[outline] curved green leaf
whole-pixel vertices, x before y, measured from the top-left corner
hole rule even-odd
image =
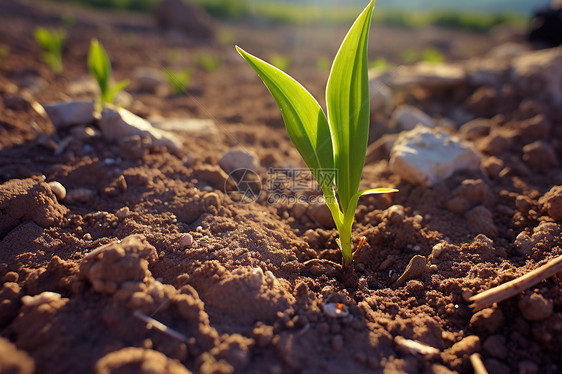
[[[258,74],[276,101],[281,111],[287,131],[293,143],[314,175],[325,195],[333,189],[334,177],[334,164],[333,149],[330,130],[325,114],[319,104],[307,90],[294,79],[277,68],[246,52],[237,46],[237,50],[242,56]]]
[[[344,212],[346,212],[353,196],[358,190],[365,159],[368,138],[370,109],[369,104],[367,42],[374,5],[374,0],[372,0],[356,20],[346,36],[335,58],[327,85],[326,96],[329,125],[331,129],[334,145],[335,166],[338,171],[338,177],[336,183],[339,197]]]

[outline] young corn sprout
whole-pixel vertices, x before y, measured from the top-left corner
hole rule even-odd
[[[327,117],[318,103],[306,89],[295,80],[280,70],[243,50],[237,46],[237,50],[258,74],[276,101],[281,111],[289,136],[318,182],[339,234],[338,245],[342,253],[344,267],[351,265],[353,256],[352,239],[352,227],[359,197],[370,194],[384,194],[398,191],[391,188],[380,188],[358,191],[366,154],[370,118],[367,51],[368,37],[374,4],[372,0],[355,21],[344,40],[333,62],[326,91]],[[334,189],[334,182],[337,189],[337,199]]]
[[[91,41],[87,62],[89,71],[97,82],[100,89],[100,105],[102,106],[107,103],[113,104],[116,95],[121,91],[130,83],[127,79],[113,84],[111,82],[111,77],[112,73],[111,64],[106,52],[102,45],[95,39]]]
[[[35,39],[43,50],[42,58],[43,62],[47,64],[55,74],[59,74],[63,71],[62,52],[66,39],[66,35],[65,31],[49,30],[42,27],[37,27],[34,32]]]
[[[167,78],[169,83],[173,90],[175,95],[179,96],[185,94],[190,82],[191,76],[191,70],[186,68],[182,70],[172,70],[168,68],[162,68]]]

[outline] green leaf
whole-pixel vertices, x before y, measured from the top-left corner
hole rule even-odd
[[[103,47],[95,38],[91,42],[88,57],[88,68],[91,74],[97,82],[99,86],[102,98],[106,99],[109,86],[109,82],[111,75],[111,63]]]
[[[129,85],[130,81],[128,80],[124,80],[117,83],[113,86],[107,91],[104,99],[104,103],[113,103],[114,101],[115,96],[121,91]]]
[[[316,178],[325,195],[333,191],[334,175],[333,149],[330,131],[326,117],[320,105],[306,89],[291,77],[277,68],[246,52],[240,48],[235,47],[242,56],[258,74],[276,101],[281,111],[287,131],[293,143]]]
[[[356,20],[345,38],[334,60],[327,85],[326,96],[329,125],[331,129],[334,145],[335,168],[339,171],[336,183],[339,197],[344,212],[346,212],[352,198],[358,190],[365,159],[368,137],[370,116],[368,78],[368,60],[367,51],[368,37],[374,4],[374,0],[372,0]]]
[[[353,217],[358,203],[358,199],[362,196],[366,195],[379,194],[384,194],[398,192],[398,189],[390,188],[376,188],[374,189],[362,190],[353,195],[349,203],[348,209],[345,212],[345,216],[349,217],[349,216]]]

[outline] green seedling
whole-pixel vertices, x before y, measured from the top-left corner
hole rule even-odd
[[[10,54],[10,47],[4,44],[0,44],[0,68],[4,63],[4,62]]]
[[[66,39],[66,35],[65,31],[49,30],[41,27],[37,27],[34,32],[35,39],[43,50],[42,61],[48,65],[55,74],[59,74],[63,71],[62,56],[62,52]]]
[[[275,53],[270,56],[270,61],[271,65],[272,65],[283,71],[285,71],[290,67],[291,63],[291,57],[285,54],[284,54]]]
[[[200,53],[196,55],[196,60],[199,65],[200,66],[208,72],[214,72],[218,70],[221,66],[222,62],[219,58],[207,53]]]
[[[317,60],[316,65],[317,70],[321,72],[329,70],[330,66],[330,62],[329,58],[325,56],[322,56]]]
[[[163,68],[164,73],[165,73],[170,85],[173,90],[175,95],[181,95],[185,93],[187,88],[188,88],[189,82],[191,78],[191,70],[187,69],[176,71],[167,68]]]
[[[445,60],[445,56],[438,50],[437,49],[432,47],[429,47],[423,50],[421,57],[421,61],[429,63],[441,63]]]
[[[398,191],[391,188],[379,188],[359,191],[359,185],[365,160],[370,120],[367,48],[368,37],[375,0],[372,0],[355,21],[344,40],[333,62],[326,90],[327,117],[318,103],[306,89],[295,80],[280,70],[236,46],[238,51],[262,79],[280,108],[289,136],[313,174],[321,189],[339,234],[338,245],[342,253],[344,267],[348,267],[352,262],[353,257],[352,238],[352,227],[358,200],[362,195],[388,193]],[[337,199],[334,187],[334,183],[337,189]]]
[[[97,81],[100,91],[100,105],[102,106],[107,103],[112,104],[114,103],[115,96],[129,84],[129,80],[125,80],[112,84],[111,79],[112,72],[110,60],[104,48],[97,40],[93,39],[91,42],[87,62],[89,71],[93,78]]]
[[[414,49],[408,48],[402,52],[402,59],[405,64],[408,64],[413,63],[418,59],[418,55],[416,51]]]
[[[370,68],[376,69],[379,70],[386,70],[390,68],[390,65],[387,59],[383,57],[378,57],[370,63]]]

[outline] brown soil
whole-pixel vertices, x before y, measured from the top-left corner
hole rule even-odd
[[[396,187],[401,191],[391,196],[362,198],[357,211],[354,235],[368,240],[356,257],[354,273],[343,272],[328,265],[303,265],[306,260],[322,258],[340,262],[335,230],[321,219],[319,208],[266,202],[271,192],[264,190],[256,203],[234,203],[224,191],[224,173],[217,164],[223,153],[238,146],[258,155],[258,173],[265,185],[269,167],[304,166],[286,134],[277,107],[255,75],[236,54],[231,45],[203,44],[180,34],[159,32],[148,18],[125,14],[113,15],[71,8],[28,8],[9,1],[0,14],[0,43],[11,49],[0,65],[0,298],[0,372],[66,373],[70,372],[331,373],[427,373],[472,372],[469,355],[479,352],[490,373],[556,373],[562,368],[562,277],[552,277],[521,295],[474,314],[466,298],[521,275],[562,254],[561,201],[562,170],[557,166],[547,168],[530,152],[523,157],[522,146],[540,140],[550,144],[562,161],[562,111],[515,92],[498,97],[494,112],[486,115],[485,131],[470,134],[470,139],[484,154],[484,171],[458,173],[430,189],[403,182],[389,170],[386,158],[373,159],[364,167],[364,187]],[[180,135],[184,150],[178,154],[139,145],[105,142],[98,136],[79,136],[69,128],[54,133],[53,126],[30,105],[35,100],[41,104],[79,97],[68,92],[68,83],[87,74],[85,63],[89,41],[96,36],[110,53],[116,79],[130,78],[134,67],[171,65],[169,50],[178,50],[182,63],[193,64],[196,51],[214,53],[224,61],[222,68],[212,74],[198,68],[186,96],[157,95],[139,92],[131,82],[132,111],[143,117],[190,117],[215,119],[220,131],[211,137]],[[262,56],[281,51],[295,56],[289,71],[321,99],[327,72],[316,70],[317,57],[332,56],[347,28],[273,26],[257,31],[249,26],[222,25],[222,32],[250,51]],[[493,37],[430,29],[417,32],[388,29],[374,25],[371,53],[397,60],[402,50],[430,43],[446,47],[452,60],[483,53],[497,42]],[[58,14],[74,14],[65,50],[63,75],[56,76],[39,61],[40,52],[31,35],[35,25],[60,26]],[[396,101],[413,104],[436,116],[445,115],[458,106],[479,117],[478,107],[467,105],[476,89],[468,87],[455,95],[427,98],[414,93],[398,95]],[[431,265],[427,271],[400,285],[393,284],[416,254],[425,257]],[[48,182],[58,181],[69,191],[82,191],[82,199],[59,203]],[[438,350],[421,355],[404,348],[400,338],[413,339]],[[149,316],[173,331],[145,322]],[[382,113],[377,124],[386,123],[389,113]],[[541,118],[548,122],[546,129],[535,123]],[[332,302],[343,315],[335,316]],[[372,134],[384,132],[384,128],[373,128]]]

